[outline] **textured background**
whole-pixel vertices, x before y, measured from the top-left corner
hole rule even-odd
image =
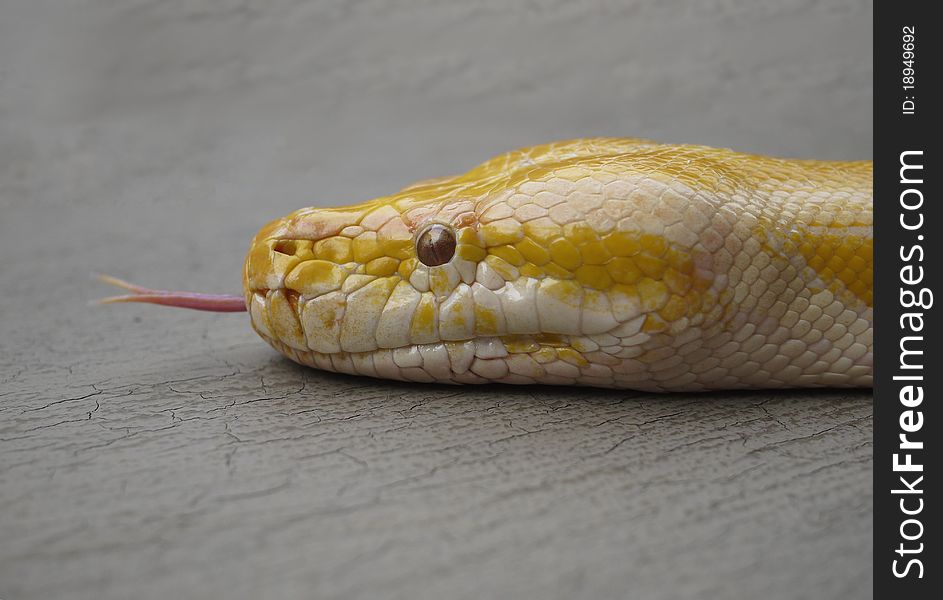
[[[809,158],[860,159],[871,156],[871,4],[855,0],[728,0],[635,2],[378,0],[327,2],[293,0],[152,2],[9,0],[0,8],[0,598],[323,597],[402,597],[864,598],[871,595],[871,396],[868,392],[761,393],[674,397],[591,390],[412,386],[330,375],[293,366],[255,338],[244,318],[132,306],[89,308],[87,301],[110,292],[89,279],[99,269],[155,286],[236,292],[247,240],[264,221],[308,204],[336,205],[388,192],[413,180],[460,171],[493,154],[521,145],[583,135],[629,135]]]

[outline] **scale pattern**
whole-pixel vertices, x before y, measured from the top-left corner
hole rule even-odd
[[[503,154],[459,176],[419,182],[395,194],[341,209],[303,209],[265,226],[254,238],[244,267],[244,289],[253,327],[268,343],[296,362],[332,371],[411,381],[458,383],[572,384],[657,391],[828,386],[869,387],[872,381],[872,163],[776,159],[699,146],[665,145],[637,139],[597,138],[552,143]],[[448,226],[458,239],[454,258],[443,266],[427,267],[416,258],[415,236],[431,222]]]

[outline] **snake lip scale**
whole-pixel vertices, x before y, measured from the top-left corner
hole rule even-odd
[[[870,387],[872,383],[873,198],[871,161],[841,162],[781,159],[701,146],[664,144],[629,138],[587,138],[534,146],[502,154],[460,175],[419,182],[391,195],[341,208],[305,208],[265,225],[253,239],[245,263],[241,297],[153,290],[108,277],[102,278],[129,291],[105,302],[145,302],[215,311],[248,311],[255,331],[274,348],[298,363],[337,372],[408,381],[454,383],[569,384],[654,391],[812,387]]]

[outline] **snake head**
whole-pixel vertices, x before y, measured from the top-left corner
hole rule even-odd
[[[583,141],[579,147],[545,146],[498,157],[461,176],[419,183],[394,195],[343,208],[301,210],[266,225],[253,240],[245,265],[244,289],[254,329],[275,348],[299,362],[331,370],[405,379],[474,382],[492,381],[569,383],[613,376],[609,367],[640,351],[637,344],[671,328],[679,332],[702,303],[711,280],[700,276],[688,248],[672,243],[652,224],[655,200],[670,194],[664,185],[628,190],[624,179],[582,163],[580,151],[591,154],[598,151]]]

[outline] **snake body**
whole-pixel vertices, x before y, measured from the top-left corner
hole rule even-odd
[[[336,372],[410,381],[456,383],[571,384],[656,391],[833,386],[870,387],[872,380],[872,163],[777,159],[700,146],[660,144],[640,139],[595,138],[560,142],[520,149],[496,157],[458,176],[420,182],[391,195],[343,208],[306,208],[266,225],[253,239],[244,268],[244,297],[255,331],[277,350],[298,363]],[[426,265],[417,254],[417,238],[434,225],[455,243],[443,264]]]

